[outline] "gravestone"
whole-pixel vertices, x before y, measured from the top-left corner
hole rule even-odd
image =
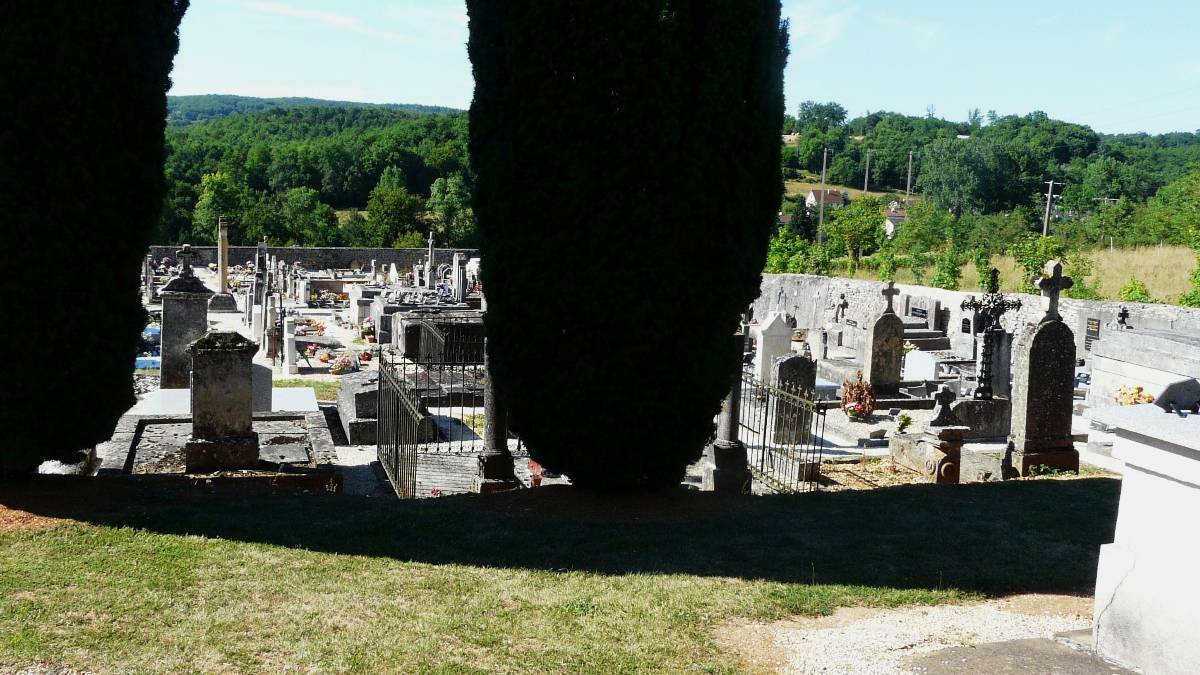
[[[905,303],[906,311],[906,316],[914,322],[924,322],[925,326],[930,329],[935,329],[939,310],[941,305],[938,300],[924,296],[908,296]]]
[[[285,372],[289,374],[298,374],[298,357],[296,345],[296,322],[294,316],[290,315],[284,318],[283,327],[284,346],[283,363]]]
[[[790,350],[792,330],[788,325],[783,312],[772,312],[767,318],[765,323],[759,327],[757,338],[757,351],[755,357],[755,373],[759,381],[766,383],[771,381],[773,363],[777,357],[786,355]]]
[[[1039,323],[1027,329],[1017,348],[1009,449],[1012,469],[1020,476],[1028,476],[1035,466],[1078,472],[1079,453],[1074,449],[1071,426],[1073,403],[1075,363],[1075,336],[1058,313],[1059,293],[1072,285],[1072,279],[1062,276],[1062,263],[1052,259],[1045,266],[1044,275],[1033,282],[1047,299],[1047,312]]]
[[[453,293],[453,300],[457,303],[462,303],[466,295],[466,276],[464,267],[462,266],[461,253],[455,252],[452,259],[452,264],[451,281]]]
[[[973,295],[967,297],[960,305],[961,311],[974,311],[981,324],[980,328],[983,335],[982,347],[979,351],[977,383],[973,397],[980,400],[990,400],[993,396],[993,370],[996,363],[995,353],[1003,331],[999,319],[1010,310],[1020,309],[1021,305],[1019,300],[1006,297],[1000,292],[999,270],[994,268],[990,271],[986,294],[979,300]]]
[[[788,392],[810,400],[815,398],[817,367],[816,361],[799,354],[793,354],[776,358],[772,366],[771,383]],[[773,410],[773,443],[791,445],[808,443],[810,439],[810,416],[806,415],[799,409],[802,405],[786,397],[781,397]]]
[[[904,325],[902,319],[895,313],[893,305],[894,298],[899,292],[894,286],[894,282],[889,281],[882,292],[887,300],[887,306],[884,312],[876,321],[868,336],[863,359],[864,364],[863,379],[871,384],[877,394],[896,391],[901,380],[904,335]]]
[[[179,275],[166,284],[161,292],[163,311],[161,338],[161,356],[160,389],[184,389],[188,387],[191,359],[187,352],[188,345],[203,336],[208,330],[207,312],[208,300],[212,293],[194,274],[190,259],[195,255],[187,244],[176,253],[181,265]]]
[[[258,346],[235,332],[210,332],[187,347],[193,363],[191,379],[192,434],[184,449],[186,469],[190,473],[254,468],[258,460],[258,437],[252,428],[252,399],[251,360]]]
[[[237,304],[233,296],[229,291],[228,279],[229,257],[228,223],[224,216],[220,216],[218,224],[218,240],[216,281],[217,291],[209,300],[209,311],[215,313],[233,313],[238,311]]]

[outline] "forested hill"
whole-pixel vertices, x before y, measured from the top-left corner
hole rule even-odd
[[[377,104],[298,97],[264,98],[217,94],[168,96],[168,125],[181,126],[232,115],[256,113],[279,109],[307,107],[332,108],[372,108],[407,112],[417,114],[443,114],[461,112],[453,108],[415,104]]]
[[[282,244],[391,246],[403,235],[419,235],[434,226],[448,243],[470,242],[473,227],[468,204],[473,182],[467,156],[467,113],[421,114],[383,107],[297,107],[234,115],[168,128],[165,173],[169,189],[155,240],[162,242],[212,243],[218,215],[229,218],[232,243],[241,244],[268,238]],[[370,223],[358,218],[339,227],[332,209],[365,209],[370,213]]]

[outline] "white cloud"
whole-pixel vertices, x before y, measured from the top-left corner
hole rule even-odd
[[[373,28],[357,18],[343,15],[328,11],[298,7],[280,2],[249,2],[248,6],[259,11],[318,22],[332,27],[373,37],[398,42],[411,42],[411,37],[399,33]]]
[[[905,18],[886,13],[880,13],[871,17],[875,22],[889,31],[898,35],[903,35],[907,45],[914,45],[919,48],[931,45],[942,31],[943,25],[936,22],[917,19]]]
[[[844,32],[857,10],[855,6],[837,5],[823,0],[807,1],[793,1],[784,2],[783,15],[790,20],[791,46],[793,52],[813,53],[836,42]]]

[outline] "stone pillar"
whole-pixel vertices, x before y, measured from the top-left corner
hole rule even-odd
[[[793,331],[786,321],[782,312],[772,312],[758,329],[757,334],[757,349],[755,357],[755,374],[758,380],[764,383],[770,383],[773,364],[776,358],[786,355],[791,351],[791,338]]]
[[[182,389],[189,387],[189,373],[191,369],[191,361],[187,351],[188,345],[203,336],[208,331],[207,304],[212,292],[194,275],[188,258],[193,254],[185,248],[176,255],[181,261],[180,275],[172,279],[160,292],[163,302],[163,316],[161,336],[161,369],[160,389]]]
[[[742,332],[733,336],[729,358],[731,375],[729,392],[724,400],[719,414],[716,439],[709,450],[713,464],[711,483],[713,491],[728,494],[750,494],[752,486],[752,476],[750,471],[746,447],[738,437],[742,374],[742,360],[748,328],[744,323]]]
[[[252,402],[251,359],[258,347],[236,332],[212,332],[192,343],[187,350],[193,361],[191,385],[192,435],[185,447],[185,463],[188,473],[253,468],[258,462],[258,438],[252,427]]]
[[[220,216],[218,224],[218,238],[216,283],[217,287],[216,292],[209,300],[209,311],[216,313],[230,313],[238,311],[236,302],[229,290],[228,279],[229,254],[228,231],[228,224],[224,216]]]
[[[1058,291],[1071,286],[1071,278],[1061,276],[1061,263],[1050,261],[1046,267],[1046,277],[1035,278],[1035,283],[1050,300],[1047,313],[1038,324],[1027,328],[1016,349],[1009,442],[1012,470],[1020,476],[1029,476],[1035,466],[1077,472],[1080,457],[1074,447],[1071,426],[1074,402],[1076,352],[1074,335],[1057,311]]]
[[[298,360],[296,348],[296,336],[295,332],[296,326],[295,319],[292,315],[284,318],[283,331],[283,341],[284,357],[283,362],[285,371],[289,374],[298,374]]]
[[[485,376],[484,391],[484,450],[479,457],[479,471],[475,481],[475,491],[482,494],[504,491],[520,487],[520,481],[515,477],[514,461],[508,447],[507,412],[502,400],[498,398],[488,366],[488,359],[485,348],[484,365]]]
[[[904,336],[904,325],[902,319],[893,310],[893,298],[899,292],[894,287],[894,282],[889,282],[882,294],[887,298],[888,305],[884,312],[876,321],[872,329],[868,334],[863,356],[863,379],[873,386],[877,395],[892,393],[896,391],[901,380]]]
[[[465,271],[462,265],[461,254],[455,251],[452,260],[452,272],[451,279],[453,294],[453,298],[456,303],[462,303],[466,294],[466,278]]]

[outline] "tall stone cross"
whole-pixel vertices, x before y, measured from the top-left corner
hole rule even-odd
[[[180,263],[180,277],[193,277],[193,268],[190,260],[197,254],[191,250],[190,244],[183,244],[181,248],[176,251],[176,256]]]
[[[1033,285],[1038,288],[1043,296],[1049,299],[1046,315],[1043,317],[1042,321],[1062,321],[1058,310],[1059,298],[1061,292],[1073,287],[1073,279],[1062,275],[1063,266],[1060,260],[1055,259],[1047,262],[1043,270],[1043,275],[1036,277],[1032,280]]]
[[[886,314],[894,314],[894,297],[898,295],[900,291],[894,287],[894,281],[887,281],[887,287],[881,292],[887,298],[887,307],[885,311]]]
[[[989,400],[993,399],[992,380],[992,359],[997,339],[997,332],[1002,330],[999,319],[1008,311],[1018,309],[1022,306],[1019,300],[1005,297],[1000,293],[999,270],[994,268],[990,271],[987,292],[980,300],[972,295],[962,302],[960,308],[964,311],[972,311],[983,317],[983,342],[980,365],[974,399]]]

